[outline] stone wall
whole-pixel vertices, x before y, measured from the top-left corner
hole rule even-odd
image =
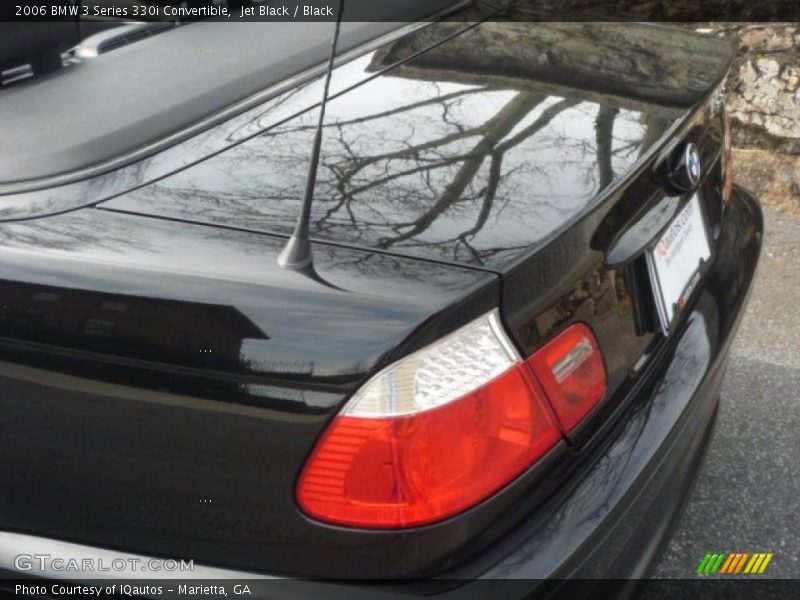
[[[792,213],[800,214],[800,23],[734,23],[710,28],[725,36],[735,36],[738,40],[738,52],[729,83],[728,110],[731,117],[737,181],[754,191],[765,204],[777,205]]]
[[[731,116],[737,124],[736,139],[737,144],[796,154],[800,154],[800,26],[796,24],[750,24],[735,31],[739,40],[739,54],[732,74],[728,107]]]

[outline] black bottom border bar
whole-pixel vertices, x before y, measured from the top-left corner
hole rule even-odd
[[[160,598],[164,599],[199,598],[218,600],[233,598],[262,599],[307,599],[335,600],[437,598],[476,600],[524,598],[568,599],[589,598],[607,599],[628,598],[643,600],[719,599],[768,600],[795,597],[800,581],[796,579],[732,578],[700,577],[696,579],[604,580],[558,580],[546,581],[524,580],[449,580],[378,582],[372,580],[331,582],[279,579],[225,579],[213,580],[167,579],[114,580],[106,579],[73,579],[60,581],[31,578],[0,578],[0,590],[8,597],[55,599],[74,598]]]

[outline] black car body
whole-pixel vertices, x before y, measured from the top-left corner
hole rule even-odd
[[[761,247],[762,219],[758,203],[744,190],[732,187],[721,95],[732,52],[724,40],[653,25],[602,23],[534,23],[522,11],[478,20],[472,12],[412,26],[343,23],[341,50],[332,77],[310,224],[314,266],[301,271],[282,268],[277,260],[300,212],[332,24],[308,24],[314,35],[288,35],[299,47],[264,63],[258,24],[192,23],[0,91],[0,108],[22,122],[1,121],[16,145],[0,159],[0,406],[0,546],[3,559],[34,547],[69,547],[85,553],[183,558],[230,572],[309,578],[512,578],[528,580],[643,576],[680,511],[710,436],[730,345],[744,308]],[[297,481],[315,446],[354,393],[377,374],[492,311],[522,359],[578,322],[592,331],[605,366],[603,398],[535,463],[484,499],[440,520],[409,528],[349,527],[311,517],[298,507]],[[660,322],[647,254],[694,198],[702,208],[711,252],[669,324]],[[46,105],[55,112],[85,102],[85,117],[36,129]],[[702,169],[699,180],[680,189],[680,160],[691,143]],[[100,102],[111,77],[119,103]]]

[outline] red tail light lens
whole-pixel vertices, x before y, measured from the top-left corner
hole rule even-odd
[[[572,430],[604,396],[606,389],[606,380],[604,364],[596,341],[590,329],[581,322],[569,327],[530,356],[527,361],[542,386],[562,429],[565,433]]]
[[[508,484],[556,444],[562,436],[544,398],[500,326],[494,312],[475,321],[433,345],[407,357],[378,374],[359,390],[321,438],[308,460],[297,484],[298,504],[308,515],[330,523],[369,528],[398,528],[416,526],[447,518],[480,502]]]

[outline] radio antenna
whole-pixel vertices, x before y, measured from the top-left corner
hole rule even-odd
[[[311,244],[309,238],[309,223],[318,167],[320,156],[326,105],[328,97],[330,82],[335,58],[344,6],[344,0],[340,0],[339,7],[324,84],[324,88],[317,127],[313,143],[311,158],[301,210],[292,234],[278,258],[278,264],[282,267],[295,270],[300,270],[312,264],[313,259]]]

